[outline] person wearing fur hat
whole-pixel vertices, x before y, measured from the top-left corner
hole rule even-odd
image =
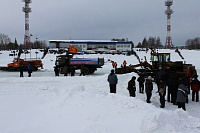
[[[152,81],[152,77],[150,76],[148,76],[147,80],[146,78],[145,87],[145,93],[146,91],[147,101],[146,99],[147,103],[151,103],[150,99],[152,95],[153,86]]]
[[[135,97],[136,86],[135,81],[136,77],[134,75],[132,78],[128,83],[128,88],[130,96],[131,97]]]

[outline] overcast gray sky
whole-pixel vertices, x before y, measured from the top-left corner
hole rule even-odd
[[[164,13],[167,7],[165,5],[165,0],[32,0],[30,6],[33,10],[30,14],[30,34],[34,34],[30,41],[34,41],[36,37],[40,40],[47,40],[68,39],[82,39],[109,40],[113,38],[127,38],[132,41],[136,45],[144,39],[144,37],[149,38],[149,36],[160,37],[163,45],[165,45],[165,43],[167,32],[167,17]],[[196,37],[200,37],[200,0],[175,0],[172,6],[173,12],[171,20],[171,35],[173,44],[178,45],[183,45],[187,39],[192,39]],[[25,16],[21,9],[24,7],[24,3],[20,0],[0,0],[0,33],[7,34],[13,41],[16,37],[19,43],[23,43],[25,31]]]

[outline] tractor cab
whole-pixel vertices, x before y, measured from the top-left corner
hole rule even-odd
[[[152,67],[153,70],[161,70],[165,69],[167,63],[170,62],[170,53],[151,53],[151,57]]]

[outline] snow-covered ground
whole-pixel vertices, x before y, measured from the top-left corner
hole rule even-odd
[[[159,108],[160,104],[156,86],[154,83],[154,88],[151,100],[151,104],[146,103],[146,95],[138,92],[138,84],[135,98],[131,98],[126,88],[128,83],[132,76],[138,77],[138,75],[133,73],[118,75],[119,82],[117,86],[117,94],[109,94],[109,86],[107,81],[107,77],[112,67],[108,59],[116,61],[120,65],[125,59],[128,64],[137,64],[138,62],[135,56],[97,54],[87,55],[78,55],[78,57],[104,57],[105,61],[105,64],[102,69],[98,69],[93,75],[79,76],[79,71],[76,71],[76,77],[64,77],[62,74],[59,78],[54,76],[53,68],[56,54],[47,54],[47,56],[43,59],[44,69],[32,73],[32,77],[27,77],[27,72],[23,72],[25,77],[21,78],[19,76],[19,72],[8,72],[0,71],[0,133],[162,133],[200,133],[200,103],[191,101],[191,95],[189,95],[189,102],[186,106],[187,111],[178,108],[170,103],[166,102],[166,107],[163,109]],[[186,62],[195,65],[198,73],[200,69],[200,61],[199,59],[200,51],[186,50],[180,50]],[[13,57],[8,56],[10,52],[6,51],[0,51],[0,66],[4,66],[13,60]],[[159,52],[170,52],[173,61],[182,59],[172,50],[159,50]],[[144,60],[144,56],[146,56],[149,62],[150,57],[150,53],[136,51],[140,58]],[[43,56],[41,52],[38,56],[39,57]],[[36,51],[32,50],[33,54]]]

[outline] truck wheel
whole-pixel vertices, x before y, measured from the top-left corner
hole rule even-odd
[[[90,69],[90,74],[93,74],[95,71],[95,69]]]
[[[89,74],[89,69],[90,68],[86,67],[81,68],[84,70],[82,70],[86,76],[87,75]]]
[[[32,70],[35,71],[37,71],[39,69],[35,66],[33,66]]]
[[[8,69],[9,71],[13,71],[14,70],[12,66],[9,66]]]

